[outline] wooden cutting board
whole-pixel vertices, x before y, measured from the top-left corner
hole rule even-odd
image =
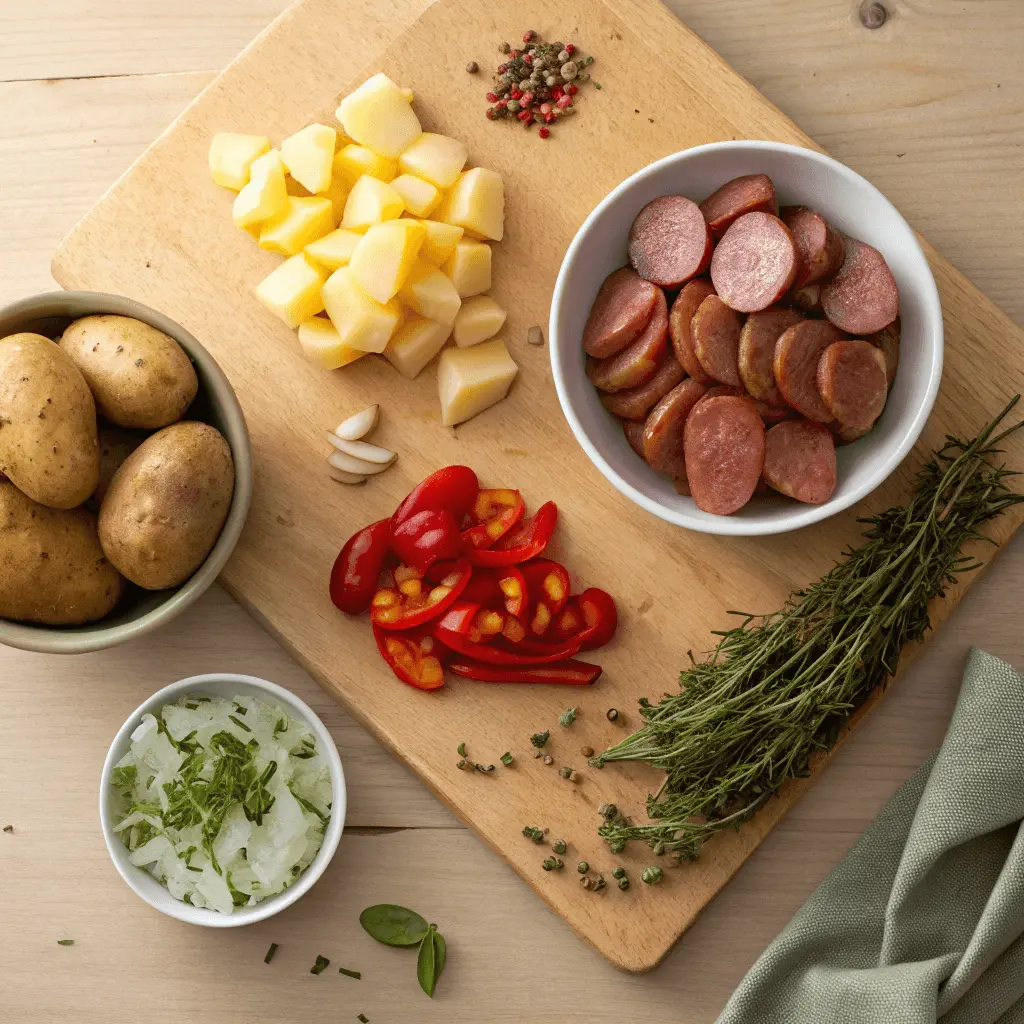
[[[605,873],[621,861],[635,879],[652,856],[645,846],[613,859],[595,833],[598,806],[608,800],[642,820],[645,797],[661,780],[635,766],[587,769],[581,747],[604,748],[638,725],[636,697],[672,690],[688,650],[708,650],[729,609],[773,610],[793,588],[817,578],[858,534],[855,515],[907,499],[911,474],[947,432],[972,434],[1024,384],[1024,334],[933,249],[928,248],[946,314],[946,375],[935,411],[916,451],[882,488],[855,510],[789,536],[732,539],[689,533],[645,514],[612,490],[577,446],[558,408],[546,351],[525,344],[527,328],[545,323],[561,255],[589,210],[618,182],[650,161],[692,145],[725,139],[766,138],[812,146],[812,142],[655,0],[519,0],[515,3],[440,0],[400,35],[368,3],[300,0],[201,95],[68,236],[54,258],[53,274],[65,287],[116,291],[142,300],[181,322],[214,353],[237,389],[252,433],[256,486],[250,522],[221,580],[323,686],[415,771],[504,857],[576,931],[622,969],[639,972],[653,967],[811,782],[795,782],[740,831],[715,838],[697,863],[667,871],[664,885],[590,893],[578,886],[574,863],[583,858]],[[314,119],[330,118],[339,96],[379,69],[413,90],[424,127],[466,140],[473,162],[502,172],[507,192],[506,240],[495,249],[494,295],[510,312],[505,336],[522,372],[508,401],[455,430],[440,427],[433,370],[409,384],[381,360],[370,358],[329,374],[302,361],[294,336],[252,298],[253,286],[277,263],[230,224],[231,195],[211,185],[205,165],[209,138],[222,130],[265,133],[278,140]],[[474,465],[485,484],[519,487],[532,508],[552,498],[562,509],[554,556],[567,562],[578,586],[604,586],[617,597],[623,615],[617,641],[596,656],[607,672],[590,691],[490,686],[456,679],[438,693],[424,694],[397,683],[378,657],[367,622],[345,619],[330,605],[325,581],[339,546],[355,529],[388,513],[413,484],[437,467],[457,462]],[[604,89],[585,91],[578,116],[548,141],[483,117],[485,77],[465,74],[469,58],[492,70],[500,40],[515,40],[527,28],[582,44]],[[380,402],[384,419],[374,439],[401,452],[395,468],[358,488],[339,487],[326,477],[324,429],[371,402]],[[545,850],[520,835],[525,824],[547,827],[571,843],[564,872],[543,872]],[[531,756],[530,734],[551,728],[554,761],[584,770],[575,786]],[[456,770],[460,741],[475,758],[494,762],[505,749],[516,754],[516,766],[487,775]],[[991,535],[1002,546],[1024,517],[1022,509],[999,520]],[[933,609],[936,624],[948,615],[966,588],[961,584]],[[410,21],[421,4],[409,0],[393,6],[399,27]],[[562,730],[556,716],[572,702],[582,709],[575,726]],[[1007,460],[1024,468],[1024,444],[1014,442]],[[624,713],[614,726],[604,715],[614,705]]]

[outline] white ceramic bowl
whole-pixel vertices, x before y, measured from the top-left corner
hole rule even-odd
[[[179,920],[211,927],[236,927],[266,919],[294,903],[311,888],[330,862],[341,838],[346,814],[346,790],[343,768],[336,745],[323,723],[305,703],[281,686],[253,676],[229,673],[211,673],[187,678],[164,687],[138,707],[119,730],[105,759],[100,785],[99,811],[105,842],[118,872],[135,893],[157,910]],[[132,731],[140,724],[142,716],[178,699],[187,693],[229,698],[240,694],[253,696],[280,705],[294,717],[308,725],[329,762],[333,793],[331,815],[322,844],[313,861],[290,887],[253,907],[236,908],[231,915],[193,906],[175,899],[166,888],[144,869],[131,864],[128,850],[113,830],[116,819],[113,807],[114,792],[110,782],[112,768],[128,751]]]
[[[605,477],[624,495],[661,518],[693,530],[724,535],[762,535],[789,531],[826,518],[856,503],[881,483],[909,452],[922,430],[933,405],[942,373],[943,327],[939,296],[929,265],[912,229],[882,193],[864,178],[832,158],[807,149],[775,142],[737,141],[699,146],[661,159],[626,179],[593,210],[577,233],[565,255],[555,287],[549,329],[553,376],[564,414],[583,449]],[[634,217],[645,204],[662,194],[683,194],[699,201],[731,178],[760,171],[771,176],[782,203],[810,205],[840,230],[873,245],[884,254],[899,287],[902,332],[899,370],[885,409],[874,429],[860,441],[837,449],[838,485],[832,499],[821,505],[806,505],[780,496],[758,497],[733,516],[716,516],[700,511],[690,498],[677,494],[670,480],[652,471],[629,447],[619,422],[601,406],[597,392],[585,376],[581,337],[593,299],[607,274],[626,263],[627,235]]]

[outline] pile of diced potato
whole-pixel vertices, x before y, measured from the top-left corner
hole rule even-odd
[[[487,293],[491,286],[491,247],[503,237],[504,189],[498,173],[481,167],[466,168],[468,149],[456,139],[423,131],[412,105],[412,93],[378,73],[341,101],[336,114],[343,131],[324,124],[310,124],[273,149],[267,137],[229,133],[215,135],[208,156],[213,181],[236,191],[232,219],[264,248],[286,259],[255,288],[258,301],[296,331],[305,357],[327,369],[338,369],[370,353],[382,353],[406,378],[415,378],[453,336],[455,347],[444,350],[437,366],[443,424],[460,423],[505,397],[517,370],[503,341],[495,339],[507,315]]]

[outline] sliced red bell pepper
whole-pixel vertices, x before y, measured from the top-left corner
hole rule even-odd
[[[541,666],[519,666],[505,667],[456,656],[448,666],[454,674],[479,681],[492,682],[586,685],[593,683],[602,673],[602,667],[573,659],[569,659]]]
[[[485,607],[492,608],[504,607],[509,614],[519,616],[526,608],[527,592],[526,582],[520,569],[516,566],[479,568],[474,571],[472,580],[462,597],[463,601],[474,601]]]
[[[606,592],[597,588],[588,588],[577,598],[585,623],[585,628],[577,635],[580,645],[580,650],[592,650],[606,645],[614,634],[617,626],[617,609],[613,598]]]
[[[520,644],[510,644],[503,638],[497,638],[492,645],[473,641],[468,635],[436,626],[433,636],[457,653],[482,662],[506,666],[527,666],[551,663],[569,658],[578,652],[579,644],[575,638],[560,644],[534,644],[520,652]],[[529,643],[524,639],[523,644]]]
[[[332,602],[345,613],[354,615],[367,611],[377,587],[378,577],[388,556],[391,533],[390,520],[385,519],[374,523],[357,532],[345,543],[333,565],[330,580],[330,594]]]
[[[493,549],[469,549],[467,554],[472,564],[483,566],[501,566],[518,565],[541,554],[552,537],[557,521],[557,506],[552,502],[547,502],[540,507],[535,515],[521,523],[498,541]]]
[[[585,628],[585,620],[577,597],[571,597],[553,621],[547,635],[549,640],[563,640],[576,635]]]
[[[394,588],[388,587],[379,589],[374,595],[371,602],[371,618],[374,623],[386,630],[407,630],[439,618],[444,611],[456,601],[471,578],[472,570],[466,559],[459,559],[446,576],[434,585],[424,586],[420,580],[405,581]],[[395,575],[402,572],[400,566]]]
[[[525,617],[530,633],[537,637],[545,635],[553,619],[561,611],[569,597],[570,587],[568,571],[560,563],[547,559],[535,559],[522,565],[521,569],[525,580],[528,597],[528,610]]]
[[[445,681],[442,657],[446,653],[441,643],[431,636],[429,630],[408,632],[397,634],[374,624],[372,628],[375,641],[382,656],[397,677],[406,684],[422,690],[434,690],[443,686]]]
[[[474,619],[480,609],[480,605],[474,601],[458,600],[449,607],[437,622],[433,629],[442,629],[461,634],[469,634],[473,626]]]
[[[398,507],[391,518],[393,526],[397,526],[413,515],[424,510],[438,511],[445,510],[451,512],[458,524],[471,509],[479,490],[478,480],[475,472],[468,467],[456,465],[442,468],[426,478],[414,488]]]
[[[452,513],[448,509],[435,510],[425,509],[412,515],[392,527],[391,548],[403,563],[424,571],[437,561],[457,558],[463,553],[464,545],[458,523]]]
[[[499,488],[497,489],[481,489],[477,495],[470,513],[473,525],[463,531],[463,539],[467,546],[474,548],[489,548],[517,524],[523,516],[525,507],[521,494],[518,490]]]

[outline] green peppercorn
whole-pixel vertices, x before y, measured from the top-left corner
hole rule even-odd
[[[618,880],[618,886],[620,890],[625,891],[630,888],[630,883],[628,878],[623,877]]]
[[[567,780],[571,777],[572,773],[572,769],[568,766],[564,766],[558,770],[558,774],[563,778]]]
[[[617,721],[619,714],[618,710],[614,708],[610,708],[606,713],[606,718],[610,721]]]
[[[612,872],[612,876],[616,879],[621,879],[626,877],[626,870],[620,866],[615,868]]]
[[[543,869],[547,871],[558,870],[564,867],[564,863],[559,857],[548,857],[542,863]]]
[[[514,99],[509,101],[505,109],[510,113],[515,114],[520,110],[520,102]],[[543,743],[537,743],[536,735],[535,737],[531,737],[531,741],[534,745],[539,747],[543,746]]]
[[[552,844],[552,849],[555,854],[565,854],[567,850],[567,843],[561,839],[555,839]]]
[[[539,843],[543,842],[544,832],[540,827],[527,826],[522,829],[523,836],[530,839],[535,843]]]
[[[654,885],[660,883],[663,877],[663,869],[657,866],[649,866],[643,869],[641,876],[643,882],[649,885]]]
[[[593,889],[594,891],[598,891],[606,887],[606,881],[603,874],[598,874],[594,880]]]
[[[582,875],[584,875],[588,872],[590,867],[588,861],[580,861],[577,865],[577,871]]]

